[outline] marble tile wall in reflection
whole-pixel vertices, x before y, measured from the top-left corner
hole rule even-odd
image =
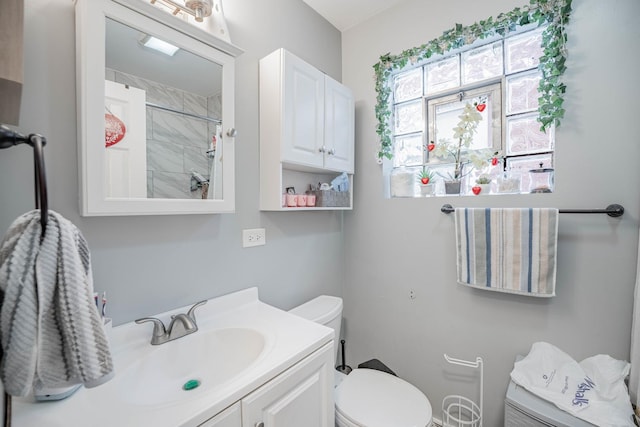
[[[209,175],[211,160],[206,156],[210,141],[215,132],[215,124],[199,119],[147,106],[147,195],[151,198],[201,198],[201,191],[190,192],[191,171],[195,171],[205,177]],[[115,70],[106,69],[106,79],[145,90],[147,102],[202,116],[221,118],[221,99],[219,94],[207,97],[187,92],[152,81]]]

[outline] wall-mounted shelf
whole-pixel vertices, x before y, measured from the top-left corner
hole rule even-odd
[[[350,90],[304,61],[282,48],[260,60],[260,210],[269,211],[352,210],[352,191],[349,196],[349,206],[325,207],[283,207],[282,196],[288,187],[294,187],[297,193],[304,193],[312,185],[329,182],[342,173],[347,173],[352,185],[354,168],[354,99]]]

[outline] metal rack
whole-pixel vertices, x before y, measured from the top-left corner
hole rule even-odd
[[[449,395],[444,398],[442,404],[442,415],[443,427],[482,427],[483,397],[483,382],[484,378],[483,367],[483,359],[477,356],[475,362],[450,357],[444,353],[445,360],[451,364],[480,369],[480,394],[479,405],[467,398],[459,395]]]

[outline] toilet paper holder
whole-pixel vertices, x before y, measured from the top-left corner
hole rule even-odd
[[[479,405],[467,398],[459,395],[449,395],[444,398],[442,404],[443,420],[443,427],[482,427],[483,391],[483,359],[480,357],[476,357],[475,361],[470,361],[453,358],[444,353],[444,358],[448,363],[478,369],[480,370],[480,392]]]

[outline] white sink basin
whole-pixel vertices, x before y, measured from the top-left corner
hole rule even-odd
[[[237,402],[332,340],[333,332],[329,329],[268,305],[259,300],[257,288],[251,288],[211,299],[195,313],[199,331],[160,345],[150,345],[153,325],[130,322],[113,328],[110,332],[110,341],[115,369],[115,377],[97,388],[82,387],[67,399],[55,402],[37,403],[28,398],[14,398],[12,426],[17,427],[45,426],[50,427],[107,427],[120,426],[197,427]],[[188,312],[190,305],[153,315],[169,325],[172,315]],[[183,388],[189,380],[197,380],[200,385],[189,390]]]
[[[252,329],[244,328],[228,328],[206,331],[201,330],[181,338],[156,346],[149,346],[148,351],[118,375],[116,380],[121,391],[121,398],[126,402],[142,405],[160,405],[196,397],[213,387],[217,387],[230,380],[252,365],[262,353],[265,347],[265,340],[262,334]]]

